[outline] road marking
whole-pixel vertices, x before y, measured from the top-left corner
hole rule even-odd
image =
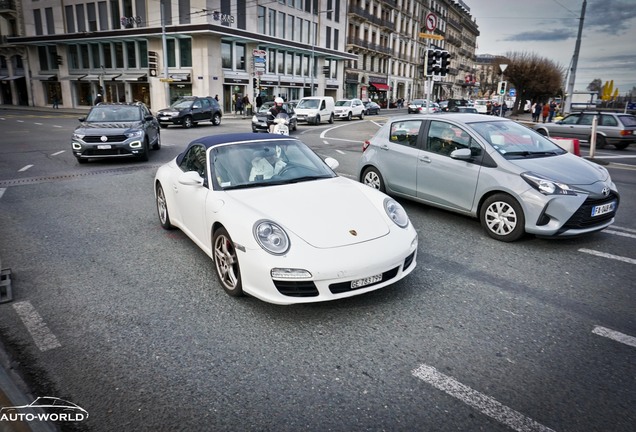
[[[33,124],[38,125],[44,125],[41,123],[36,122]]]
[[[636,234],[633,234],[607,229],[602,232],[604,232],[610,234],[632,238],[636,238]]]
[[[6,188],[0,188],[0,198],[1,198],[6,190]]]
[[[31,165],[27,165],[22,168],[17,171],[19,172],[23,172],[29,169],[35,165],[29,164]]]
[[[492,398],[476,391],[452,378],[441,373],[433,367],[422,364],[416,369],[412,371],[413,375],[436,388],[445,392],[472,407],[478,410],[482,413],[500,422],[517,431],[524,432],[535,431],[548,432],[553,430],[540,424],[518,412],[504,405]]]
[[[612,229],[616,229],[633,233],[636,233],[636,229],[630,229],[630,228],[613,225],[611,227]]]
[[[336,152],[340,154],[344,154],[342,155],[347,154],[343,151],[338,149],[335,149]]]
[[[31,335],[36,345],[41,351],[45,351],[56,348],[61,347],[61,345],[55,336],[29,301],[24,301],[13,304],[14,309],[20,317],[23,323]]]
[[[56,156],[65,152],[65,150],[61,150],[63,151],[59,151],[57,152],[52,154],[51,156]]]
[[[580,252],[589,254],[610,259],[612,259],[632,264],[636,264],[636,259],[634,259],[606,253],[594,250],[582,248],[578,250]]]
[[[596,326],[592,332],[600,336],[606,337],[621,343],[634,347],[636,347],[636,338],[601,326]]]

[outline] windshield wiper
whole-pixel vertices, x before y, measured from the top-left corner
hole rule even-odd
[[[514,152],[508,152],[504,153],[504,156],[513,156],[532,157],[547,156],[551,156],[561,154],[554,151],[535,152],[529,151],[518,151]]]

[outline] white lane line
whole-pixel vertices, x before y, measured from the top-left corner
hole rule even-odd
[[[55,336],[29,301],[24,301],[13,304],[14,309],[20,317],[25,326],[31,335],[36,345],[41,351],[45,351],[56,348],[61,347],[61,345]]]
[[[57,128],[61,128],[64,126],[57,125],[53,125],[53,127]]]
[[[340,154],[344,154],[342,155],[346,154],[344,151],[337,149],[335,151]]]
[[[631,238],[636,238],[636,234],[633,234],[607,229],[603,232],[610,234],[626,237]]]
[[[44,125],[41,123],[36,122],[33,124],[38,125]]]
[[[65,150],[61,150],[63,151],[59,151],[55,153],[51,154],[51,156],[56,156],[65,152]]]
[[[29,169],[35,165],[29,164],[31,165],[27,165],[22,168],[17,171],[19,172],[23,172]]]
[[[512,409],[507,407],[494,399],[478,392],[452,378],[441,373],[433,367],[423,364],[416,369],[412,371],[413,375],[436,388],[445,392],[472,407],[478,410],[482,413],[500,422],[517,431],[523,432],[536,431],[547,432],[553,430],[535,421]]]
[[[2,197],[6,190],[6,188],[0,188],[0,198]]]
[[[636,264],[636,259],[625,257],[615,255],[594,250],[582,248],[578,250],[580,252],[589,254],[605,258],[612,259],[632,264]]]
[[[636,347],[636,338],[601,326],[596,326],[592,332],[600,336],[606,337],[621,343],[634,347]]]
[[[630,229],[630,228],[613,225],[610,227],[613,229],[629,232],[634,233],[636,233],[636,229]]]

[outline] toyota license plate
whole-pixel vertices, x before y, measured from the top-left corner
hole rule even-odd
[[[373,276],[361,279],[355,280],[351,282],[351,288],[353,289],[366,286],[378,282],[382,280],[382,274],[378,274]]]
[[[609,213],[615,210],[616,202],[617,201],[612,201],[612,202],[605,204],[592,207],[592,211],[591,216],[597,216]]]

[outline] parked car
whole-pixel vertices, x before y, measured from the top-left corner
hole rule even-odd
[[[433,113],[439,111],[440,109],[438,104],[434,102],[429,101],[427,106],[427,101],[423,99],[413,99],[408,105],[408,113],[415,113],[419,114],[428,112]]]
[[[477,114],[479,113],[475,107],[463,106],[456,106],[446,111],[448,112],[467,113],[472,113]]]
[[[112,104],[102,103],[92,107],[86,117],[80,118],[80,124],[73,132],[71,145],[73,154],[77,159],[78,163],[86,163],[89,159],[133,157],[143,161],[148,161],[150,149],[159,150],[161,146],[160,127],[158,121],[148,108],[143,103],[137,102],[135,103],[116,103]]]
[[[274,102],[265,102],[260,108],[252,117],[252,132],[269,132],[267,121],[268,113],[274,104]],[[297,117],[291,102],[287,102],[282,105],[289,117],[289,124],[288,126],[290,131],[297,131]]]
[[[469,106],[469,104],[468,100],[462,99],[449,99],[445,101],[442,101],[446,103],[443,107],[441,104],[443,102],[440,102],[440,108],[442,111],[446,111],[455,112],[455,108],[460,107],[465,107]]]
[[[365,114],[368,115],[373,115],[371,114],[379,115],[381,110],[381,109],[380,105],[372,101],[366,101],[368,102],[364,102],[365,108]]]
[[[533,129],[546,136],[578,139],[582,141],[591,141],[592,122],[595,116],[598,116],[598,123],[596,133],[596,148],[603,148],[608,144],[614,145],[618,149],[624,149],[631,144],[636,143],[636,116],[630,114],[607,112],[576,112],[568,115],[562,119],[551,123],[538,123],[533,126]]]
[[[185,128],[190,128],[203,121],[208,121],[217,126],[221,124],[222,112],[218,102],[213,97],[204,97],[188,96],[177,99],[170,107],[160,110],[157,116],[162,128],[166,128],[170,125],[180,125]]]
[[[361,100],[355,98],[353,99],[340,99],[335,102],[334,114],[335,118],[343,119],[351,121],[353,117],[357,117],[363,120],[366,110]]]
[[[339,163],[331,158],[322,159],[302,142],[289,136],[269,135],[256,137],[250,132],[203,137],[192,141],[180,155],[157,170],[154,186],[159,222],[164,229],[179,228],[197,244],[213,261],[220,285],[231,296],[248,294],[267,302],[282,304],[317,302],[340,299],[376,290],[402,279],[415,268],[418,237],[403,208],[397,201],[356,181],[338,175],[333,171]]]
[[[606,168],[569,153],[545,137],[513,121],[503,118],[471,114],[448,113],[443,115],[392,118],[365,144],[358,168],[359,181],[390,195],[409,198],[419,202],[478,218],[487,234],[498,241],[515,241],[527,233],[543,237],[560,237],[575,236],[602,230],[613,223],[619,204],[619,194]]]

